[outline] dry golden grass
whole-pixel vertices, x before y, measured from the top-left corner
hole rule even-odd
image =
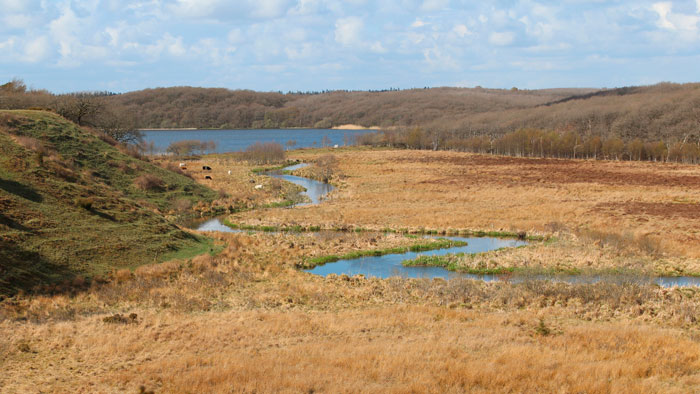
[[[663,276],[673,276],[700,273],[700,259],[646,253],[645,250],[640,250],[636,242],[624,239],[613,238],[614,241],[604,242],[598,236],[592,239],[587,236],[576,236],[569,234],[560,234],[556,241],[534,242],[523,248],[509,248],[477,254],[456,255],[448,258],[464,271],[503,268],[512,268],[536,271],[549,268],[557,272],[578,272],[592,274],[611,271]]]
[[[298,194],[301,189],[295,185],[252,172],[253,166],[229,155],[208,155],[201,159],[193,160],[173,160],[165,158],[157,159],[163,167],[179,168],[179,163],[186,163],[185,170],[181,171],[203,185],[219,192],[219,198],[210,205],[200,204],[194,208],[198,211],[204,213],[218,209],[223,211],[251,209],[273,203],[278,203],[291,198],[298,198]],[[178,209],[175,205],[171,214],[175,214]],[[212,170],[204,170],[203,166],[208,166]],[[256,189],[255,185],[262,185],[262,189]],[[205,179],[208,175],[212,179]]]
[[[334,227],[351,225],[372,228],[419,228],[524,231],[531,233],[551,233],[553,228],[566,228],[574,233],[590,231],[620,235],[644,248],[655,247],[671,255],[696,258],[700,256],[700,166],[654,163],[515,158],[477,155],[464,153],[398,150],[338,150],[333,152],[339,159],[340,171],[346,176],[336,182],[340,187],[325,204],[300,209],[267,211],[263,219],[259,213],[244,213],[232,216],[231,221],[269,224],[293,222]],[[293,158],[311,161],[328,151],[294,151]]]
[[[3,367],[0,385],[7,392],[137,392],[140,386],[158,392],[515,392],[689,392],[700,388],[700,337],[698,321],[700,314],[700,291],[692,289],[665,289],[629,283],[584,285],[538,282],[514,284],[461,280],[324,278],[292,269],[305,256],[393,246],[419,241],[396,235],[338,233],[322,234],[216,234],[217,242],[226,242],[227,248],[218,255],[140,267],[133,272],[119,271],[112,280],[73,295],[15,297],[0,304],[0,362]],[[108,318],[115,313],[136,318]]]
[[[664,289],[634,282],[575,284],[536,281],[487,283],[462,279],[444,280],[331,276],[324,278],[298,271],[295,267],[309,257],[409,245],[423,241],[396,234],[325,232],[317,234],[209,233],[225,249],[220,253],[115,272],[109,279],[72,294],[22,295],[0,302],[0,392],[177,392],[492,392],[683,393],[700,391],[700,289]],[[621,267],[659,270],[663,264],[695,268],[688,256],[659,256],[654,243],[636,233],[632,218],[592,208],[603,202],[631,201],[649,203],[664,196],[661,186],[642,196],[643,187],[626,184],[568,183],[551,175],[539,185],[525,184],[529,173],[519,164],[450,164],[455,156],[461,162],[475,157],[450,153],[336,150],[344,176],[335,179],[340,188],[321,206],[250,211],[235,217],[253,223],[328,225],[332,226],[458,228],[525,230],[557,235],[559,241],[488,253],[473,260],[507,266]],[[198,163],[212,167],[212,180],[227,193],[253,195],[251,206],[280,198],[272,193],[251,194],[250,167],[219,156]],[[646,172],[667,177],[696,176],[695,168],[661,166],[651,170],[626,163],[592,163],[596,172]],[[696,250],[672,225],[694,226],[694,219],[675,215],[656,221],[674,244]],[[668,196],[691,202],[694,186],[677,187],[668,183]],[[616,218],[622,226],[617,233],[601,224]],[[470,171],[475,180],[456,177],[462,171]],[[552,214],[536,204],[553,202]],[[297,152],[297,156],[312,160],[316,153]],[[475,192],[482,202],[463,191]],[[542,189],[552,192],[537,198]],[[192,170],[196,178],[204,172]]]
[[[681,331],[619,322],[592,324],[546,316],[543,321],[550,333],[546,336],[537,333],[538,315],[531,312],[489,313],[433,307],[404,306],[335,312],[299,312],[233,311],[200,315],[144,314],[138,324],[117,325],[104,323],[98,318],[35,326],[2,325],[7,334],[0,341],[5,348],[4,369],[0,382],[8,392],[44,391],[61,392],[137,392],[139,386],[159,392],[185,393],[202,392],[561,392],[615,393],[692,392],[700,387],[700,342]]]

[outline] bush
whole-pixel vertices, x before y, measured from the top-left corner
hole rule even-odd
[[[145,174],[138,177],[134,180],[134,184],[140,189],[148,191],[159,190],[163,189],[165,183],[161,179],[154,175],[150,174]]]
[[[178,212],[183,212],[187,211],[191,208],[192,204],[192,203],[189,199],[185,198],[181,198],[172,202],[172,209],[173,209]]]
[[[213,141],[187,140],[172,142],[167,149],[167,153],[168,152],[172,153],[177,156],[189,156],[193,154],[197,150],[202,154],[208,151],[212,151],[216,150],[217,144]]]
[[[264,164],[279,163],[285,160],[285,152],[284,148],[281,144],[273,142],[263,143],[258,142],[248,147],[242,154],[243,159],[256,164]]]
[[[80,197],[81,198],[76,198],[74,201],[75,205],[87,210],[91,210],[93,205],[94,201],[92,198],[88,198]]]
[[[160,166],[165,169],[187,177],[191,179],[193,179],[191,174],[184,172],[179,166],[174,163],[170,162],[166,162],[164,163],[160,163]]]
[[[26,148],[34,151],[39,152],[45,153],[48,151],[44,147],[41,141],[31,137],[23,136],[18,136],[14,138],[17,142],[17,143]]]
[[[328,154],[322,156],[317,159],[314,166],[312,170],[314,177],[326,183],[330,180],[337,171],[338,167],[338,160],[334,155]]]

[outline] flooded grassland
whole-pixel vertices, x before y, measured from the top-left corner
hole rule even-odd
[[[500,158],[443,152],[332,150],[339,162],[330,182],[336,187],[319,205],[287,207],[306,200],[298,187],[254,171],[254,167],[222,154],[187,163],[191,177],[221,192],[213,206],[194,206],[199,213],[224,212],[223,222],[237,225],[239,232],[200,232],[215,239],[212,254],[120,271],[73,292],[16,297],[1,304],[0,387],[8,391],[91,392],[408,392],[691,392],[700,388],[700,288],[662,286],[628,279],[627,274],[698,274],[698,218],[688,211],[699,195],[698,169],[690,166]],[[622,272],[613,282],[581,283],[533,280],[481,282],[464,278],[440,279],[334,274],[319,276],[300,269],[335,256],[425,246],[425,235],[469,235],[480,231],[533,237],[527,246],[448,257],[455,270],[521,268],[569,271]],[[312,163],[328,151],[295,151],[290,158]],[[313,166],[296,170],[294,175],[314,175]]]

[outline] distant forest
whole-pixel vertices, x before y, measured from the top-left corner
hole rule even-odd
[[[663,83],[658,85],[598,90],[590,89],[552,89],[536,90],[468,88],[436,88],[374,91],[278,92],[260,92],[214,88],[177,87],[149,89],[121,94],[106,92],[82,92],[65,95],[54,95],[44,91],[28,90],[22,81],[14,80],[0,87],[0,108],[48,108],[78,123],[111,130],[118,138],[130,129],[151,128],[283,128],[294,127],[327,128],[347,124],[382,128],[384,135],[366,143],[404,146],[425,149],[451,149],[510,154],[547,155],[543,140],[557,138],[573,139],[572,152],[558,154],[563,157],[580,156],[585,141],[592,157],[599,157],[603,142],[610,141],[607,151],[614,151],[617,158],[645,157],[659,159],[660,142],[665,146],[667,160],[672,146],[680,146],[694,156],[692,144],[700,151],[700,84],[681,84]],[[519,137],[511,137],[505,141],[515,141],[527,134],[533,141],[518,149],[505,148],[496,142],[517,132]],[[650,154],[631,153],[626,145],[633,142],[647,146]],[[621,155],[612,145],[619,145],[618,139],[625,145]]]

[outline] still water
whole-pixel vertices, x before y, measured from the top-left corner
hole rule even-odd
[[[145,143],[153,142],[158,152],[165,152],[170,144],[177,141],[188,140],[213,141],[217,143],[216,153],[239,151],[245,150],[249,146],[259,142],[276,142],[291,149],[314,147],[322,147],[324,137],[328,137],[327,145],[332,146],[336,145],[341,146],[354,144],[354,136],[371,132],[375,130],[344,130],[322,129],[235,129],[233,130],[154,130],[142,131]],[[289,140],[297,143],[291,148],[286,145]]]

